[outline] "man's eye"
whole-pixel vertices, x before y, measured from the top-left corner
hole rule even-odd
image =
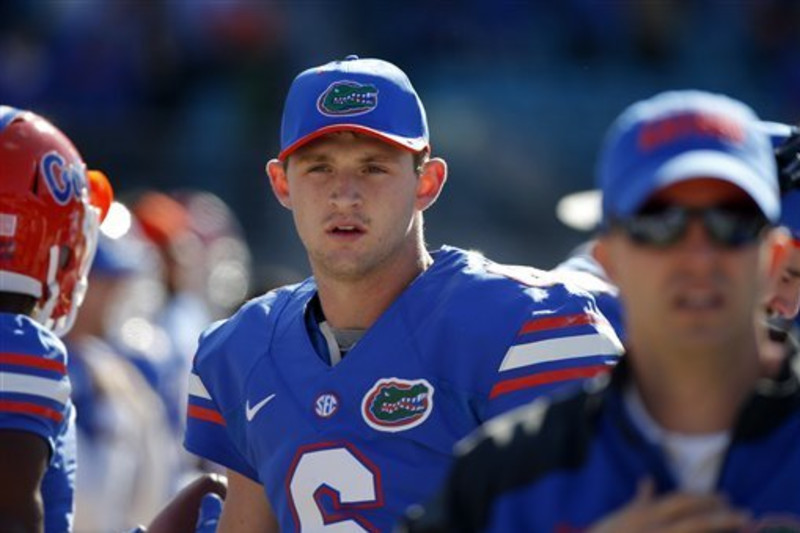
[[[307,170],[308,173],[315,173],[326,172],[330,169],[328,165],[315,165],[310,167]]]
[[[372,173],[385,173],[386,171],[387,170],[383,167],[374,165],[371,165],[367,166],[367,172]]]

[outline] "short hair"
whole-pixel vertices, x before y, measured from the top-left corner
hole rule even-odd
[[[30,295],[25,294],[0,291],[0,312],[16,314],[20,314],[28,316],[32,315],[37,302],[37,298]]]
[[[426,149],[419,152],[415,152],[413,155],[413,163],[415,172],[417,175],[421,175],[424,165],[429,161],[430,157],[430,153],[428,149]]]

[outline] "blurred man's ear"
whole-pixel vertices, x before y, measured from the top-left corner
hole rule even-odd
[[[589,252],[592,256],[604,270],[609,280],[615,283],[615,270],[610,260],[609,248],[610,244],[608,241],[609,237],[606,235],[602,235],[595,240]]]
[[[771,230],[767,244],[768,250],[767,271],[771,279],[780,276],[788,258],[791,247],[793,245],[791,235],[783,228],[778,228]]]

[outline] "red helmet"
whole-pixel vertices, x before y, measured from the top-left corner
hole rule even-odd
[[[105,176],[100,171],[87,171],[81,156],[66,136],[45,119],[31,112],[0,105],[0,292],[22,293],[38,298],[33,318],[63,335],[71,326],[87,287],[87,276],[96,247],[99,224],[111,203],[113,193]]]

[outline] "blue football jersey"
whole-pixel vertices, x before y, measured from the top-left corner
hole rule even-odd
[[[45,531],[55,533],[71,532],[74,512],[74,487],[76,460],[75,435],[75,414],[70,398],[70,383],[66,368],[67,357],[64,345],[53,333],[28,317],[21,315],[0,313],[0,428],[35,433],[47,442],[51,452],[49,465],[41,485],[45,516]]]
[[[600,311],[613,327],[619,339],[624,343],[625,339],[624,324],[624,310],[620,301],[618,288],[609,280],[603,268],[591,253],[591,247],[594,246],[594,241],[589,241],[578,247],[565,261],[555,267],[554,271],[568,282],[578,286],[592,294]]]
[[[433,253],[435,263],[407,288],[338,364],[331,366],[315,349],[304,317],[317,290],[313,279],[271,292],[246,304],[229,320],[215,324],[202,336],[191,378],[185,445],[189,450],[262,483],[283,531],[388,531],[408,505],[427,499],[441,482],[451,462],[453,445],[488,418],[573,382],[605,371],[617,359],[622,347],[590,295],[535,269],[496,264],[477,254],[447,247]]]

